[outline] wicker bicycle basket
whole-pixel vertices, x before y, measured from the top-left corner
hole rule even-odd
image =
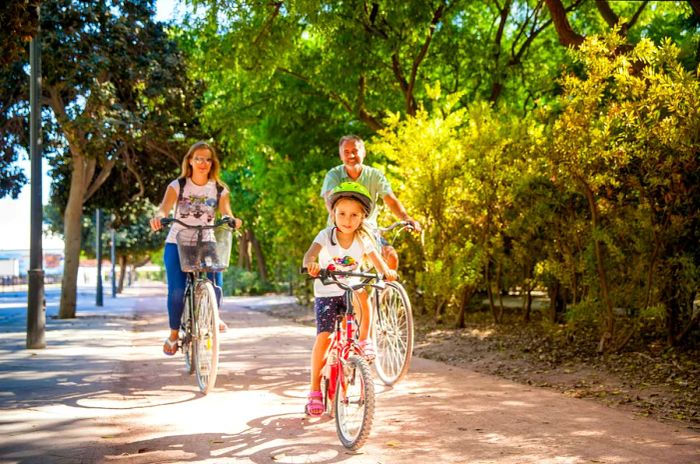
[[[177,233],[176,240],[182,272],[217,272],[222,271],[228,267],[230,258],[232,242],[232,230],[227,224],[213,229],[184,229]]]

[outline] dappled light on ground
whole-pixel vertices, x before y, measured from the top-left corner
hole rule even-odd
[[[519,463],[635,462],[693,462],[700,447],[698,434],[675,432],[667,426],[643,419],[635,420],[616,411],[541,389],[521,385],[415,357],[408,376],[392,388],[376,383],[376,415],[370,438],[360,452],[348,452],[338,441],[333,418],[309,419],[303,413],[308,387],[308,362],[315,329],[277,320],[226,301],[223,314],[230,330],[222,335],[221,358],[216,388],[207,397],[198,392],[194,377],[185,372],[181,354],[166,358],[160,350],[167,325],[162,294],[145,298],[121,299],[134,309],[112,308],[117,318],[97,314],[71,321],[49,321],[49,350],[18,350],[23,341],[21,329],[6,330],[0,344],[0,411],[0,456],[15,461],[149,463],[170,462],[313,463],[453,463],[476,462]]]

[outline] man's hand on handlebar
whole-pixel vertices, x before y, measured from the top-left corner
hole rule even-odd
[[[405,222],[409,224],[409,228],[414,231],[420,233],[422,230],[420,223],[409,216],[408,215],[404,221]]]
[[[396,271],[392,269],[388,268],[387,267],[387,272],[384,273],[384,280],[389,281],[395,281],[398,279],[398,275]]]

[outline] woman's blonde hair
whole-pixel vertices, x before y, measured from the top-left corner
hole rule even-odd
[[[208,178],[213,180],[218,184],[228,189],[228,186],[220,179],[220,170],[221,168],[219,160],[215,150],[208,142],[202,141],[196,142],[190,147],[182,161],[180,178],[187,178],[192,176],[193,172],[190,162],[192,159],[193,155],[197,150],[204,149],[208,150],[211,156],[212,162],[211,168],[208,174]]]

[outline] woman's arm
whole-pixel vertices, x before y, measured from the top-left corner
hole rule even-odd
[[[166,187],[166,192],[162,201],[154,217],[150,220],[150,224],[152,231],[159,231],[162,227],[160,219],[167,217],[172,209],[176,201],[178,196],[176,191],[170,186]]]
[[[227,192],[225,195],[221,195],[219,201],[219,205],[218,209],[222,216],[227,216],[233,218],[237,229],[241,227],[242,223],[242,219],[236,218],[232,212],[230,202],[230,197]]]

